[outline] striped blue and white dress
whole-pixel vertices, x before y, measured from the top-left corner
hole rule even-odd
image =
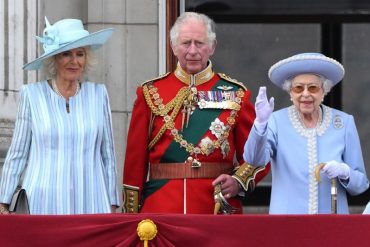
[[[66,109],[66,100],[53,91],[46,81],[23,85],[21,92],[16,123],[12,142],[6,157],[0,183],[0,202],[9,203],[23,171],[24,177],[22,185],[26,190],[30,206],[30,214],[78,214],[111,213],[111,205],[119,205],[119,197],[118,192],[111,115],[107,91],[104,85],[87,82],[82,83],[79,93],[69,99],[70,114]]]

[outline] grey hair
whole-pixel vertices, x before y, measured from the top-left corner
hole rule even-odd
[[[194,12],[183,12],[177,19],[170,31],[170,40],[172,45],[175,46],[177,45],[177,41],[179,34],[179,30],[181,26],[187,22],[192,19],[194,19],[205,24],[207,31],[207,36],[210,48],[211,47],[212,47],[216,41],[216,34],[215,30],[216,26],[214,21],[206,15]]]
[[[44,60],[44,67],[48,78],[53,78],[55,79],[57,74],[56,61],[56,57],[58,54],[55,55],[50,57]],[[90,47],[83,47],[85,51],[86,55],[86,63],[82,76],[83,78],[91,68],[97,63],[97,59],[94,54]]]
[[[324,91],[324,95],[325,95],[330,92],[334,84],[332,81],[321,75],[313,74],[317,76],[318,76],[321,82],[322,82],[322,86]],[[282,86],[283,90],[284,90],[289,93],[292,86],[292,82],[295,77],[296,76],[289,78],[286,80],[284,82]]]

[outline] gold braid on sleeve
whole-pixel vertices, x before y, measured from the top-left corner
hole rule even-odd
[[[236,168],[236,169],[232,177],[235,178],[242,187],[245,192],[253,192],[255,188],[255,178],[257,174],[265,169],[264,165],[260,167],[253,166],[247,163],[244,163],[244,164]]]
[[[122,209],[124,213],[138,213],[139,211],[139,187],[123,184],[122,192],[123,202],[123,207]]]

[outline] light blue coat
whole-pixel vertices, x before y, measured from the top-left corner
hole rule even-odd
[[[4,165],[0,183],[0,202],[9,203],[12,195],[19,181],[20,174],[24,171],[24,179],[22,185],[26,190],[29,201],[31,214],[73,214],[96,213],[111,213],[111,205],[119,205],[119,201],[110,108],[106,89],[104,85],[87,82],[82,83],[78,94],[69,99],[70,113],[66,113],[66,100],[54,92],[47,82],[43,81],[26,85],[22,88],[13,138]]]
[[[322,105],[323,113],[323,119],[321,125],[313,129],[305,129],[302,125],[294,106],[282,109],[273,113],[269,120],[267,130],[263,135],[258,134],[254,126],[244,147],[244,159],[251,164],[261,166],[271,162],[272,178],[272,186],[270,206],[270,214],[322,214],[331,213],[331,194],[330,181],[325,174],[321,174],[321,183],[317,182],[314,175],[315,168],[318,164],[334,160],[345,163],[350,167],[350,177],[348,182],[337,180],[337,213],[342,214],[349,214],[346,191],[353,196],[365,191],[369,186],[364,164],[359,138],[353,117],[343,112]]]

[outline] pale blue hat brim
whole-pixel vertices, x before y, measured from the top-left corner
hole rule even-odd
[[[48,53],[45,53],[36,59],[24,65],[23,68],[25,70],[37,70],[41,68],[45,59],[66,51],[71,50],[76,48],[89,46],[94,50],[99,48],[112,36],[113,32],[113,28],[107,28],[109,29],[104,29],[90,34],[86,36],[61,46],[55,50],[52,51]]]
[[[268,75],[271,82],[281,88],[286,79],[290,79],[297,75],[302,74],[310,73],[324,76],[326,78],[332,81],[334,86],[343,79],[345,71],[342,65],[337,61],[331,58],[327,57],[322,54],[318,53],[301,53],[293,56],[282,60],[274,64],[269,70]]]

